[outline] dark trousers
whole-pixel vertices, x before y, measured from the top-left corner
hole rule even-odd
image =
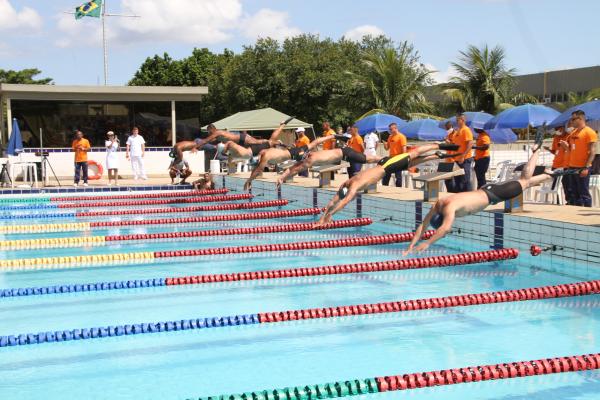
[[[395,176],[395,186],[398,187],[402,187],[402,171],[398,171],[394,174]],[[389,184],[392,174],[386,172],[382,180],[382,184],[385,186],[389,186]]]
[[[362,164],[358,163],[350,163],[350,165],[347,169],[348,174],[350,178],[352,177],[360,171],[362,167]]]
[[[456,186],[454,180],[454,178],[450,179],[444,180],[445,188],[446,186],[446,191],[450,193],[457,193]]]
[[[454,179],[454,183],[456,192],[466,192],[472,190],[471,183],[471,167],[473,163],[473,158],[465,159],[464,163],[456,163],[459,167],[464,169],[464,175],[460,176],[456,176]]]
[[[475,160],[475,164],[474,168],[477,180],[477,188],[481,188],[483,186],[487,184],[486,175],[489,168],[490,161],[490,157],[486,157]]]
[[[589,189],[590,177],[589,173],[586,177],[582,177],[578,174],[568,175],[569,185],[572,197],[573,205],[579,206],[590,207],[592,206],[592,200],[591,195]]]
[[[303,177],[307,177],[309,176],[309,172],[307,168],[306,170],[304,170],[298,173],[298,175]]]
[[[83,161],[85,162],[75,162],[74,167],[75,170],[74,175],[74,183],[79,183],[80,179],[80,172],[82,172],[82,178],[84,183],[88,183],[88,166],[87,161]]]

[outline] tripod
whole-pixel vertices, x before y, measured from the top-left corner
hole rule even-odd
[[[58,184],[59,187],[62,187],[61,183],[56,174],[48,158],[48,152],[43,152],[43,131],[40,127],[40,150],[39,155],[41,158],[41,165],[42,183],[43,188],[46,186],[47,176],[46,177],[47,172],[47,168],[49,168]]]

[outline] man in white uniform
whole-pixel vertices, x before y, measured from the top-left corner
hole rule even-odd
[[[369,132],[363,137],[364,143],[365,148],[364,153],[369,159],[369,156],[373,157],[377,156],[377,148],[379,141],[379,136],[374,132]],[[371,168],[375,165],[371,163],[372,164],[366,164],[364,168],[366,169]]]
[[[131,160],[131,165],[135,180],[141,179],[146,180],[147,178],[144,167],[143,159],[145,152],[145,141],[143,137],[139,134],[139,130],[137,127],[133,127],[131,137],[130,135],[128,139],[126,145],[126,158]]]

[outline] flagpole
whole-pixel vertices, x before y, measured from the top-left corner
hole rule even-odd
[[[106,28],[105,24],[106,12],[106,0],[102,2],[102,27],[103,45],[103,49],[104,71],[104,85],[107,86],[108,76],[108,56],[107,49]]]

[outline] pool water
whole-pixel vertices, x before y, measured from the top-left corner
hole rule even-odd
[[[598,352],[600,336],[600,295],[399,313],[161,333],[0,348],[0,399],[180,399],[458,367]],[[551,267],[542,259],[523,255],[514,260],[454,267],[286,279],[147,288],[0,299],[0,335],[112,325],[412,299],[560,284],[600,278],[600,273],[593,267],[553,260]],[[400,259],[406,243],[374,246],[152,260],[140,264],[84,267],[66,269],[0,272],[0,289],[260,270]],[[424,399],[598,399],[600,391],[600,374],[596,371],[517,379],[368,395],[362,398],[384,399],[402,396]],[[170,240],[119,242],[93,247],[0,251],[2,259],[193,249],[353,237],[406,231],[395,225],[376,223],[365,227],[306,232],[208,237]],[[132,226],[82,232],[2,235],[0,240],[185,231],[315,221],[314,216],[292,218],[153,226]],[[430,249],[433,255],[485,250],[476,244],[449,237]],[[43,218],[19,220],[18,224],[43,224],[67,221]],[[155,219],[164,215],[123,216],[123,219]],[[219,213],[241,213],[245,211],[224,211]],[[16,223],[5,219],[0,224]]]

